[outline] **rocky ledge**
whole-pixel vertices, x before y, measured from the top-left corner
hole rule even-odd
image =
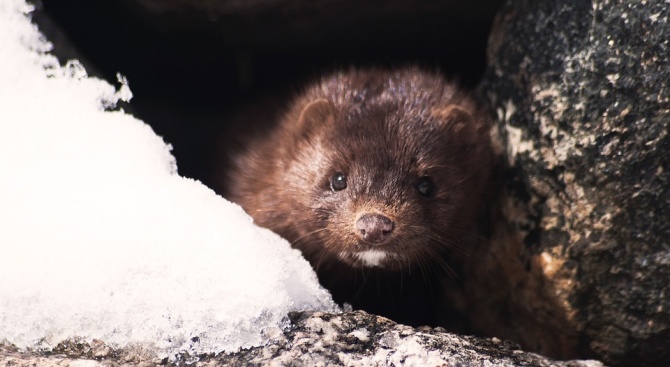
[[[382,366],[432,366],[493,367],[498,366],[561,367],[601,367],[602,363],[594,361],[553,361],[538,355],[521,351],[515,344],[494,338],[480,338],[450,334],[439,328],[413,328],[395,323],[387,319],[359,311],[340,314],[320,313],[294,313],[290,315],[290,325],[284,332],[271,335],[265,346],[252,348],[229,354],[190,356],[183,353],[170,360],[158,358],[145,350],[130,348],[116,350],[99,342],[65,341],[49,352],[21,351],[11,346],[0,344],[0,365],[21,367],[26,366],[70,366],[74,367],[119,366],[181,366],[187,364],[193,366]]]

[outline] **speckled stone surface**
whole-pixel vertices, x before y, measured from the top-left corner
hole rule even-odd
[[[489,68],[485,83],[506,141],[513,175],[510,181],[530,220],[523,224],[526,248],[560,269],[547,272],[556,286],[555,296],[568,306],[569,323],[581,334],[581,353],[591,353],[613,365],[670,365],[670,327],[670,0],[615,0],[564,2],[532,0],[507,1],[500,12],[489,45]]]
[[[255,348],[232,355],[215,358],[209,362],[237,366],[260,365],[295,366],[460,366],[464,367],[487,366],[568,366],[598,367],[603,365],[598,361],[577,361],[559,362],[519,350],[514,344],[496,339],[475,338],[447,333],[438,328],[434,329],[426,327],[417,329],[394,323],[387,319],[358,311],[338,315],[318,313],[297,313],[293,315],[293,327],[285,333],[283,337],[271,339],[271,344],[264,348]]]
[[[390,320],[358,311],[341,314],[311,313],[292,313],[290,327],[282,333],[269,335],[266,346],[247,349],[234,354],[213,356],[180,356],[172,361],[157,359],[145,351],[133,349],[115,351],[100,342],[89,344],[79,341],[62,342],[54,351],[46,353],[22,352],[0,343],[0,366],[70,366],[74,367],[137,366],[147,367],[163,365],[172,366],[190,365],[196,367],[233,366],[407,366],[511,367],[516,366],[541,367],[603,367],[598,361],[573,361],[559,362],[519,350],[514,344],[493,339],[458,336],[439,329],[423,328],[416,329],[394,323]]]

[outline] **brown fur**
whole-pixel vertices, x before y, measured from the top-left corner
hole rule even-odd
[[[306,89],[294,102],[288,111],[266,135],[255,137],[247,152],[238,157],[229,177],[229,198],[242,206],[260,226],[269,228],[281,235],[302,252],[315,268],[323,285],[331,290],[336,301],[345,302],[411,324],[433,323],[433,309],[440,299],[430,282],[436,274],[458,278],[460,261],[472,253],[480,241],[482,219],[492,195],[493,152],[490,140],[490,119],[471,97],[438,75],[413,69],[391,71],[376,70],[343,72],[323,79]],[[365,214],[381,215],[393,222],[392,234],[382,243],[372,244],[361,240],[355,224]],[[338,171],[346,175],[347,187],[339,192],[331,188],[331,180]],[[418,193],[417,186],[427,176],[434,190],[427,196]],[[370,251],[384,252],[383,258],[369,260]]]

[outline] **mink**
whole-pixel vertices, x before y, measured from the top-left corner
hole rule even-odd
[[[445,316],[437,316],[435,309],[442,300],[435,279],[452,279],[457,288],[463,262],[469,262],[476,246],[481,246],[487,209],[493,191],[494,151],[491,141],[491,114],[467,92],[437,73],[407,68],[395,70],[349,70],[327,76],[306,87],[265,133],[253,136],[242,153],[235,157],[227,178],[228,198],[241,205],[257,224],[270,229],[287,239],[313,266],[322,285],[331,291],[334,300],[413,326],[446,324]]]

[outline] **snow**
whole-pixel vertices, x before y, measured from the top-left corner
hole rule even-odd
[[[0,5],[0,193],[0,338],[23,348],[50,348],[66,338],[98,339],[116,348],[138,344],[153,350],[162,357],[184,350],[199,353],[227,351],[262,344],[263,336],[285,326],[289,310],[335,310],[331,297],[319,284],[309,264],[281,238],[267,230],[256,227],[241,208],[222,199],[199,182],[178,176],[170,148],[149,126],[122,111],[108,111],[120,100],[129,100],[132,95],[123,76],[118,90],[104,81],[88,77],[84,68],[75,60],[62,67],[49,52],[51,46],[28,19],[31,7],[23,0],[1,0]]]

